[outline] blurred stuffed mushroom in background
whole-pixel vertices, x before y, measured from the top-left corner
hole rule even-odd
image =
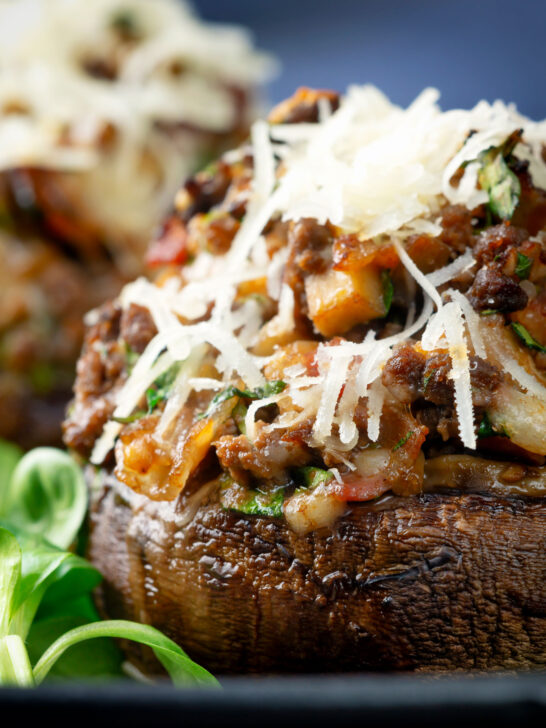
[[[124,282],[143,271],[144,250],[157,223],[164,215],[181,180],[212,157],[244,138],[258,106],[258,87],[276,70],[272,58],[255,50],[248,35],[242,28],[205,24],[183,3],[172,0],[0,0],[0,251],[3,262],[0,275],[0,437],[14,440],[26,447],[59,441],[61,419],[74,376],[74,366],[81,344],[84,313],[116,293]]]

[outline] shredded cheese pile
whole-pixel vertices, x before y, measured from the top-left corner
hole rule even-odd
[[[221,352],[216,365],[226,383],[236,374],[251,388],[263,381],[262,369],[267,361],[248,353],[261,322],[259,313],[250,303],[232,312],[236,286],[244,281],[267,276],[269,294],[280,303],[275,325],[287,331],[294,327],[292,291],[281,280],[287,251],[280,251],[269,261],[261,232],[272,216],[291,221],[310,216],[366,239],[391,239],[401,262],[423,291],[424,306],[417,316],[411,309],[403,332],[380,340],[370,331],[362,343],[343,342],[337,346],[320,345],[317,356],[318,376],[310,377],[302,368],[285,372],[286,390],[271,398],[253,401],[246,418],[247,436],[254,438],[254,415],[262,405],[290,398],[293,404],[268,427],[288,427],[300,419],[314,417],[313,436],[315,443],[336,453],[340,462],[352,465],[343,455],[357,444],[359,433],[353,420],[356,405],[362,396],[368,400],[368,438],[378,440],[385,391],[380,374],[394,347],[421,331],[423,350],[443,349],[449,352],[460,436],[465,447],[476,448],[476,440],[469,366],[469,354],[486,355],[478,318],[464,295],[450,289],[441,296],[438,288],[475,263],[469,250],[442,269],[424,276],[404,249],[405,238],[416,233],[439,234],[437,212],[449,201],[472,209],[488,199],[477,185],[478,153],[503,142],[515,129],[523,129],[523,141],[515,148],[515,155],[530,162],[530,172],[536,186],[546,186],[546,167],[541,152],[546,139],[546,123],[535,123],[519,114],[513,106],[480,102],[474,109],[442,112],[437,104],[438,91],[426,89],[407,110],[393,105],[374,86],[351,87],[336,112],[322,108],[318,124],[268,125],[261,120],[253,126],[254,177],[245,219],[225,257],[204,253],[176,279],[170,279],[162,289],[142,280],[128,286],[120,299],[124,308],[134,301],[149,308],[158,331],[118,396],[115,416],[129,416],[152,379],[173,361],[186,360],[162,417],[158,432],[163,433],[186,401],[205,342]],[[522,388],[545,395],[544,388],[515,361],[505,367]],[[99,464],[113,445],[120,426],[109,422],[93,453],[92,461]],[[213,304],[210,321],[192,324]],[[201,388],[219,389],[222,384],[193,380]],[[464,165],[462,177],[454,184],[452,175]]]

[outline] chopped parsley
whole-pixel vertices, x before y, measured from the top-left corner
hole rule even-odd
[[[383,298],[385,309],[385,316],[389,313],[391,306],[393,297],[394,289],[392,281],[389,270],[383,270],[381,274],[381,280],[383,288]]]
[[[146,399],[148,410],[148,414],[151,414],[159,404],[167,399],[173,384],[180,370],[181,362],[175,362],[162,374],[156,379],[152,385],[146,392]]]
[[[516,334],[523,342],[527,346],[532,349],[534,349],[544,353],[546,353],[546,348],[536,341],[524,326],[520,323],[516,322],[512,322],[511,326],[513,330]]]
[[[266,382],[264,386],[259,386],[252,390],[242,390],[230,384],[228,387],[217,394],[212,400],[207,410],[199,415],[199,419],[207,417],[211,414],[218,405],[234,397],[239,397],[245,399],[257,400],[262,399],[281,393],[286,388],[286,383],[280,380]]]
[[[123,345],[128,372],[129,374],[134,366],[141,355],[136,351],[125,341],[123,341]]]
[[[414,431],[410,431],[405,435],[396,443],[392,449],[392,453],[396,451],[405,445],[414,433],[412,432]]]
[[[492,424],[486,411],[483,416],[482,420],[479,426],[477,436],[479,439],[491,437],[508,437],[508,434],[503,430],[496,430]]]
[[[496,435],[496,433],[493,429],[492,425],[486,412],[483,417],[483,418],[479,426],[478,432],[477,434],[478,438],[483,438],[490,437]]]
[[[246,428],[245,419],[248,408],[244,404],[240,399],[239,399],[233,409],[231,414],[240,433],[246,436]]]
[[[113,416],[111,419],[116,422],[123,425],[132,423],[153,412],[159,404],[167,399],[173,384],[180,370],[181,362],[175,362],[162,374],[154,381],[152,385],[146,392],[145,396],[146,398],[147,410],[138,410],[128,416],[123,417]],[[128,357],[133,353],[127,345],[126,349]]]
[[[132,423],[140,419],[146,415],[146,412],[142,410],[139,410],[126,417],[114,416],[111,419],[116,422],[123,425]]]
[[[517,254],[517,264],[515,270],[516,275],[522,280],[528,278],[533,262],[533,260],[527,256],[519,252]]]
[[[433,368],[429,373],[424,376],[423,381],[423,392],[426,392],[427,387],[430,380],[437,368]]]

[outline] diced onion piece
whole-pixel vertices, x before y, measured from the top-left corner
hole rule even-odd
[[[288,524],[296,533],[302,534],[323,527],[331,526],[346,510],[345,503],[332,494],[325,486],[321,485],[308,492],[296,494],[286,501],[284,505],[284,514]]]
[[[525,394],[517,391],[514,387],[504,384],[488,412],[491,421],[494,426],[508,435],[513,443],[533,453],[546,456],[546,400],[529,393]]]

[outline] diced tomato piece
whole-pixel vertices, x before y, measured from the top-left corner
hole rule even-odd
[[[157,239],[153,241],[146,257],[146,264],[152,267],[157,267],[163,265],[184,265],[187,261],[188,257],[187,238],[187,231],[183,222],[175,217],[171,217],[165,224],[161,233]]]
[[[328,489],[341,500],[348,501],[368,501],[378,497],[386,492],[390,489],[390,485],[385,482],[385,478],[380,474],[365,477],[356,475],[348,475],[342,478],[342,484],[335,480],[328,483]]]

